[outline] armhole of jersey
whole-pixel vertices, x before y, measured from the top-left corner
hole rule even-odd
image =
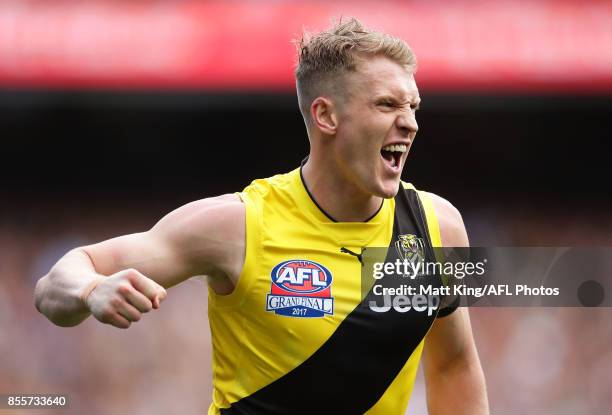
[[[256,277],[255,273],[260,251],[260,238],[261,220],[260,207],[247,192],[236,192],[237,196],[241,199],[245,206],[245,257],[243,267],[236,285],[234,289],[230,294],[224,295],[215,294],[213,290],[209,288],[209,303],[216,308],[230,308],[240,305]]]
[[[438,218],[431,198],[427,192],[421,191],[417,191],[425,212],[427,225],[431,240],[432,247],[442,247],[441,233]],[[437,318],[443,318],[453,313],[458,308],[459,302],[459,296],[453,302],[445,307],[440,309],[437,314]],[[448,276],[442,275],[443,284],[448,284]]]
[[[427,226],[432,245],[434,248],[438,247],[442,247],[441,233],[438,219],[432,200],[426,192],[418,190],[417,192],[420,198],[425,213]]]

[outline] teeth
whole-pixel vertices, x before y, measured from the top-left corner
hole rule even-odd
[[[383,147],[383,149],[381,150],[392,152],[400,152],[402,153],[407,151],[407,146],[403,144],[399,144],[397,145],[390,145]]]

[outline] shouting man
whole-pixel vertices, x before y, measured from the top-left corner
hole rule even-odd
[[[125,329],[161,304],[167,289],[193,276],[206,275],[209,283],[209,315],[213,347],[213,400],[208,414],[359,414],[404,415],[422,353],[430,414],[489,414],[485,383],[473,338],[467,309],[447,306],[430,313],[373,310],[364,305],[361,283],[361,252],[368,247],[394,247],[396,243],[417,244],[431,254],[433,246],[467,246],[468,240],[460,214],[447,200],[401,181],[401,174],[418,129],[415,115],[421,101],[414,76],[416,59],[404,40],[369,30],[352,18],[314,36],[305,35],[298,44],[299,61],[296,73],[298,99],[310,142],[310,154],[298,169],[269,178],[256,180],[241,192],[196,201],[174,210],[146,232],[122,236],[70,251],[36,284],[36,307],[58,326],[75,326],[91,315],[103,323]]]

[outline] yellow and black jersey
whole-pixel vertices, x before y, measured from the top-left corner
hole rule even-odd
[[[420,240],[428,255],[433,255],[432,246],[441,246],[439,226],[428,195],[403,182],[396,198],[384,200],[379,211],[366,222],[335,222],[319,208],[304,184],[300,168],[289,173],[255,181],[239,194],[246,207],[246,259],[239,281],[232,294],[221,296],[209,289],[209,316],[213,346],[213,399],[208,414],[362,414],[399,415],[405,412],[412,389],[425,337],[436,316],[414,310],[407,312],[376,312],[359,305],[364,301],[361,283],[361,252],[368,247],[391,247],[402,236]]]

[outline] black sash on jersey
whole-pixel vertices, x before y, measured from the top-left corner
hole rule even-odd
[[[254,393],[241,399],[225,409],[221,409],[222,415],[273,415],[330,414],[355,415],[362,414],[375,405],[404,366],[435,320],[436,316],[413,310],[403,313],[393,310],[383,313],[377,313],[365,306],[358,305],[339,325],[336,330],[319,349],[297,367]],[[426,258],[433,261],[434,255],[423,209],[417,193],[414,189],[404,189],[400,185],[400,190],[395,197],[395,206],[393,233],[386,260],[394,262],[398,256],[394,244],[399,235],[412,234],[423,239]]]

